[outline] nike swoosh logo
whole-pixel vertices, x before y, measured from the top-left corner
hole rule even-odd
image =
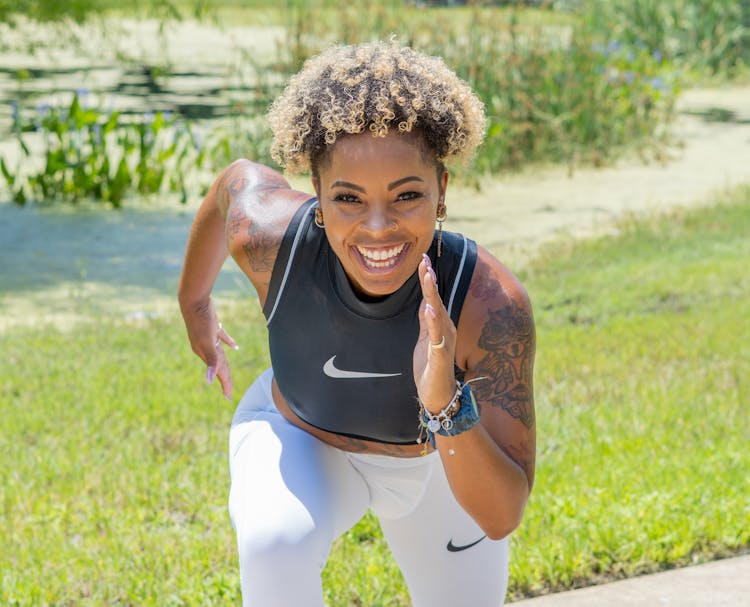
[[[452,539],[448,542],[447,547],[448,552],[459,552],[465,550],[474,546],[480,542],[488,536],[484,535],[472,543],[461,546],[454,545]]]
[[[324,364],[323,371],[326,376],[336,379],[347,379],[370,378],[379,378],[400,376],[403,373],[378,373],[362,371],[352,371],[342,370],[335,367],[334,363],[335,355]]]

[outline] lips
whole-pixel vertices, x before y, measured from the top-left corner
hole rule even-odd
[[[364,266],[372,270],[382,270],[390,268],[397,264],[407,246],[405,242],[400,244],[388,247],[364,247],[358,245],[354,247],[357,252]]]

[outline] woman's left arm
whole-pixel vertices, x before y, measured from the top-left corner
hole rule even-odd
[[[508,535],[519,525],[534,481],[535,448],[536,439],[533,394],[533,367],[535,351],[535,334],[531,306],[526,292],[517,280],[501,263],[480,247],[476,266],[457,332],[438,296],[428,259],[419,264],[424,301],[420,314],[421,332],[415,355],[415,377],[420,399],[431,413],[437,413],[450,399],[455,390],[453,361],[466,370],[464,381],[469,382],[480,411],[480,422],[469,430],[455,436],[436,435],[435,440],[452,490],[459,503],[491,538],[499,539]],[[444,335],[446,339],[444,347],[435,349]]]

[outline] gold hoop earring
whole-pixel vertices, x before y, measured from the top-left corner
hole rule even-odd
[[[324,229],[324,223],[322,211],[318,206],[315,210],[315,213],[314,222],[317,227],[321,229]]]
[[[436,220],[438,223],[438,225],[437,258],[441,257],[442,246],[443,224],[447,217],[447,208],[442,197],[441,197],[438,204]]]

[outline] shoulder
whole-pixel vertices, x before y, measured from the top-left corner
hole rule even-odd
[[[250,279],[260,294],[268,283],[273,266],[286,229],[298,208],[313,196],[308,193],[294,190],[280,173],[269,167],[246,160],[237,160],[224,170],[212,187],[220,211],[225,219],[227,244],[230,252],[236,263]]]
[[[516,343],[516,347],[521,347],[533,356],[534,342],[534,327],[532,307],[527,291],[515,275],[501,262],[483,247],[478,246],[476,263],[461,314],[458,328],[459,364],[465,369],[473,367],[490,352],[505,344]]]
[[[215,196],[220,213],[229,221],[230,215],[242,215],[247,218],[267,221],[272,218],[277,221],[288,223],[296,210],[304,201],[312,198],[310,194],[293,189],[283,176],[277,171],[267,166],[244,159],[240,159],[233,162],[221,173],[211,188]]]

